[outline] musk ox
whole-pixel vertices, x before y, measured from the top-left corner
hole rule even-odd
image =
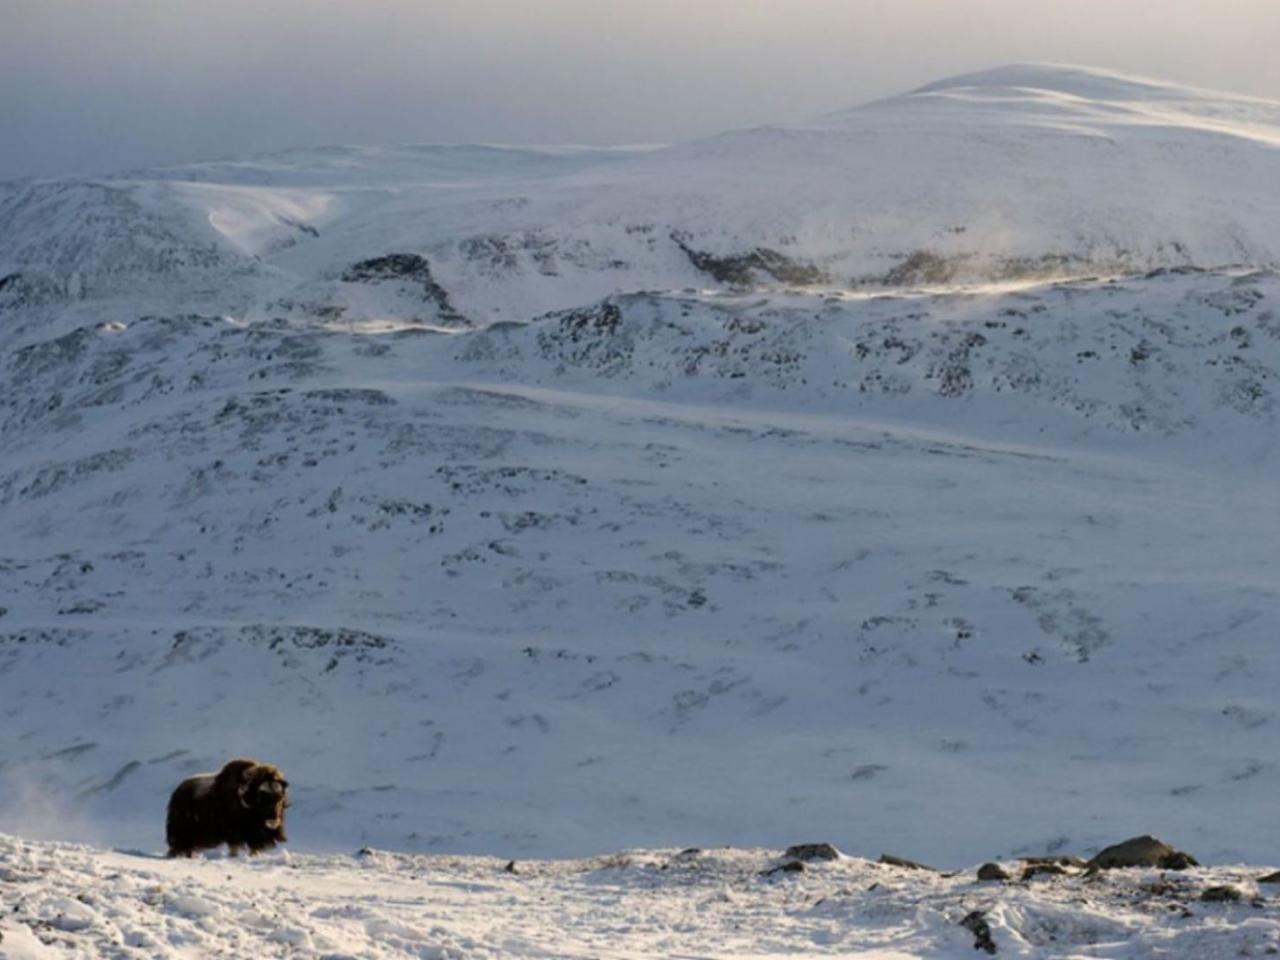
[[[246,758],[230,760],[218,773],[193,776],[180,783],[169,799],[166,824],[169,857],[191,857],[198,851],[227,844],[231,855],[235,856],[246,846],[251,855],[286,841],[284,829],[284,812],[289,803],[287,797],[288,784],[277,767]]]

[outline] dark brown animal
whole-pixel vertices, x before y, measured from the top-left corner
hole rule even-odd
[[[246,846],[251,856],[285,841],[284,812],[289,803],[287,796],[288,783],[276,766],[245,758],[230,760],[217,774],[202,774],[185,779],[173,792],[168,805],[166,827],[169,857],[191,857],[197,852],[227,844],[230,855],[235,856]]]

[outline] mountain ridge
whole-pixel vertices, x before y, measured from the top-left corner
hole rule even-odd
[[[324,149],[131,173],[128,177],[15,184],[0,188],[0,304],[43,305],[42,318],[120,308],[120,320],[143,299],[155,310],[190,310],[256,318],[275,316],[438,324],[437,307],[398,283],[355,285],[343,280],[355,264],[387,256],[419,256],[460,315],[476,326],[583,305],[615,292],[714,286],[895,287],[1131,273],[1164,267],[1271,266],[1280,250],[1280,212],[1268,188],[1280,175],[1280,107],[1260,101],[1165,86],[1147,105],[1036,94],[1036,88],[1137,83],[1098,71],[1023,66],[965,75],[821,120],[741,130],[666,148],[629,150],[450,147]]]

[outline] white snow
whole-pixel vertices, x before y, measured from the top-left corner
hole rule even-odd
[[[810,862],[803,873],[766,873],[783,862],[777,851],[727,849],[634,851],[580,860],[514,862],[476,857],[414,856],[367,850],[358,855],[267,857],[256,860],[163,861],[129,853],[26,841],[0,835],[0,889],[9,907],[0,918],[0,958],[225,957],[480,958],[587,958],[712,960],[774,956],[910,960],[986,956],[960,921],[980,911],[1000,958],[1231,958],[1280,952],[1280,910],[1253,868],[1226,867],[1170,873],[1141,869],[1006,882],[977,882],[971,870],[949,875],[887,866],[855,858]],[[1201,903],[1200,893],[1212,886],[1232,886],[1242,895],[1236,903]]]
[[[956,912],[986,908],[1005,952],[1027,956],[1199,956],[1229,918],[1222,954],[1274,944],[1270,904],[1193,908],[1195,920],[1133,904],[1129,879],[976,890],[966,878],[895,874],[853,858],[791,878],[758,879],[771,854],[734,848],[676,871],[669,847],[776,847],[822,837],[861,857],[890,851],[954,869],[995,857],[1095,850],[1130,835],[1155,832],[1212,865],[1280,861],[1269,807],[1280,785],[1275,743],[1280,346],[1278,105],[1076,68],[1030,65],[963,77],[839,114],[661,149],[337,148],[134,172],[114,179],[0,184],[0,829],[5,830],[0,883],[33,892],[1,948],[35,955],[57,937],[77,951],[198,956],[235,915],[228,955],[596,956],[832,955],[971,955]],[[174,864],[38,839],[162,851],[164,800],[178,781],[241,754],[279,763],[291,783],[291,859]],[[627,870],[603,860],[536,862],[514,878],[500,872],[508,858],[589,857],[629,848]],[[1214,865],[1195,884],[1254,875]],[[358,846],[408,851],[350,860]]]

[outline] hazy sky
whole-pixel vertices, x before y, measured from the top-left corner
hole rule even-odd
[[[516,142],[607,143],[666,142],[768,121],[796,119],[911,88],[948,75],[1014,61],[1047,60],[1102,66],[1280,99],[1280,0],[341,0],[0,0],[0,178],[101,171],[136,165],[332,143]]]

